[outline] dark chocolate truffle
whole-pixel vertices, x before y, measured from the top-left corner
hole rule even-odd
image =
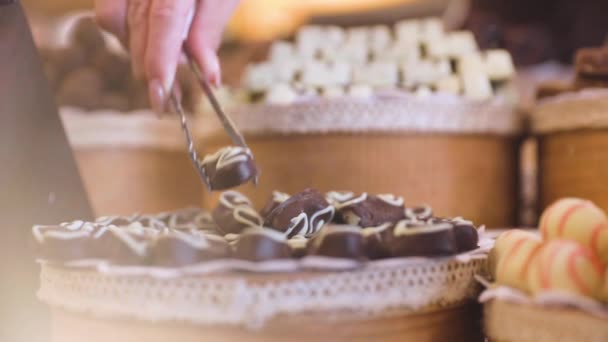
[[[353,198],[341,203],[336,206],[339,215],[344,222],[351,225],[357,225],[361,227],[372,227],[381,225],[385,223],[393,223],[405,218],[405,209],[403,199],[390,194],[378,195],[369,195],[364,193],[361,195]]]
[[[314,237],[310,242],[309,253],[315,255],[339,258],[362,259],[366,258],[364,239],[360,228],[355,226],[341,225],[329,225],[322,230],[320,234]]]
[[[256,228],[249,228],[242,232],[242,233],[236,241],[234,245],[234,254],[236,258],[251,261],[265,261],[279,259],[287,259],[291,257],[291,251],[286,239],[285,235],[272,229],[258,227]]]
[[[282,203],[286,201],[290,197],[288,194],[281,192],[277,191],[273,191],[271,197],[267,202],[264,208],[260,211],[260,215],[265,219],[274,209]]]
[[[415,256],[425,256],[429,257],[436,256],[446,256],[456,254],[458,251],[453,229],[453,225],[448,223],[440,223],[432,224],[421,222],[413,222],[401,221],[396,224],[388,238],[387,244],[390,250],[391,255],[404,257]]]
[[[265,225],[285,233],[287,237],[292,237],[296,235],[302,235],[308,237],[312,236],[321,229],[324,225],[332,220],[334,213],[334,207],[330,205],[320,193],[313,189],[307,189],[294,195],[276,207],[268,216],[265,221]]]
[[[226,191],[220,195],[218,207],[215,208],[212,213],[213,219],[217,226],[218,233],[223,235],[228,234],[239,234],[244,228],[262,226],[263,220],[251,205],[251,202],[243,195],[235,191]]]
[[[210,235],[205,235],[199,232],[194,232],[188,233],[176,230],[172,230],[157,237],[152,244],[151,249],[152,261],[156,266],[177,267],[194,264],[205,261],[230,257],[231,248],[229,244],[221,237]]]
[[[457,246],[458,252],[464,252],[476,249],[478,246],[478,233],[476,228],[472,222],[460,218],[456,218],[451,221],[454,227],[454,234]]]
[[[211,190],[222,190],[235,187],[245,183],[253,179],[257,176],[257,170],[250,150],[245,148],[231,146],[233,147],[225,147],[213,154],[205,156],[201,162],[201,166],[206,176],[208,184]]]

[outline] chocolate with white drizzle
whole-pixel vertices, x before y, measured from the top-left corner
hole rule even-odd
[[[392,229],[395,225],[391,223],[386,223],[376,227],[371,227],[363,228],[361,232],[364,238],[365,251],[368,258],[373,260],[378,259],[387,258],[391,256],[391,254],[386,242],[387,240],[386,236],[389,234],[392,234]]]
[[[291,257],[291,251],[284,234],[272,229],[259,227],[255,227],[244,230],[234,244],[234,254],[236,258],[244,260],[255,261],[265,261],[279,259],[287,259]]]
[[[413,256],[425,256],[429,257],[436,256],[446,256],[456,254],[458,250],[454,234],[453,225],[449,223],[438,223],[434,224],[423,222],[414,222],[403,220],[395,225],[390,234],[387,235],[387,244],[392,256],[408,257]]]
[[[454,227],[454,233],[457,246],[459,252],[463,252],[475,249],[478,247],[478,242],[479,238],[478,233],[476,228],[471,221],[465,220],[459,217],[450,220]]]
[[[201,166],[207,179],[210,190],[223,190],[235,187],[245,183],[253,179],[257,176],[257,170],[250,150],[242,147],[234,146],[229,146],[221,149],[214,154],[206,155],[201,162]]]
[[[230,256],[231,252],[231,247],[222,237],[207,234],[197,231],[193,231],[188,233],[178,230],[168,230],[155,238],[151,246],[151,261],[155,266],[174,267],[184,266],[210,260],[226,258]]]
[[[121,227],[111,226],[105,227],[92,235],[93,241],[101,257],[115,264],[122,265],[140,265],[149,263],[149,246],[151,239],[159,233],[157,230],[139,225],[133,225],[126,227]]]
[[[385,223],[393,223],[405,218],[405,208],[403,198],[389,194],[375,195],[370,195],[364,193],[359,196],[350,199],[335,205],[338,214],[343,222],[352,225],[357,225],[361,227],[372,227],[381,225]]]
[[[215,222],[217,231],[222,235],[231,234],[237,234],[246,228],[251,227],[260,227],[263,223],[263,219],[252,206],[250,201],[245,196],[238,192],[234,191],[225,191],[220,196],[218,206],[213,210],[212,215]]]
[[[422,206],[417,206],[419,207],[406,208],[405,211],[405,215],[407,219],[421,221],[425,221],[433,217],[433,212],[431,207],[426,205]]]
[[[366,257],[364,240],[360,227],[345,225],[329,225],[322,230],[320,234],[314,237],[309,243],[309,254],[330,257],[356,259],[362,259]]]
[[[260,211],[260,215],[265,219],[272,211],[273,210],[282,203],[286,201],[290,197],[288,194],[281,192],[277,191],[273,191],[271,197],[267,202],[263,209]]]
[[[91,240],[91,235],[96,231],[100,229],[100,225],[91,222],[79,221],[75,221],[70,223],[64,223],[60,225],[51,225],[45,226],[41,225],[37,225],[32,228],[32,233],[37,243],[37,252],[38,256],[44,259],[56,261],[68,261],[93,258],[97,257],[93,251]]]
[[[318,232],[326,223],[331,222],[334,215],[334,207],[330,205],[320,193],[313,189],[307,189],[303,191],[295,194],[275,208],[265,219],[265,225],[285,233],[288,238],[298,235],[309,237]]]

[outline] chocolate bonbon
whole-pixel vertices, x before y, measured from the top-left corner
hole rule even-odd
[[[396,222],[405,218],[405,210],[403,198],[388,194],[380,195],[370,195],[364,193],[356,197],[353,197],[336,205],[337,212],[343,222],[352,225],[357,225],[361,227],[369,227],[378,226],[384,223],[391,222]]]
[[[364,228],[361,232],[364,238],[364,242],[365,250],[366,254],[369,259],[380,259],[390,257],[391,255],[390,249],[388,248],[387,241],[387,234],[392,234],[392,229],[394,225],[390,223],[386,223],[376,227],[372,227]]]
[[[387,243],[392,256],[399,256],[403,257],[414,256],[443,256],[452,255],[457,253],[457,246],[452,225],[448,223],[439,223],[433,224],[421,222],[417,222],[399,221],[392,230],[392,234],[388,234]]]
[[[217,226],[217,229],[220,234],[235,234],[239,233],[244,229],[248,227],[261,226],[263,221],[259,214],[253,208],[250,201],[241,194],[235,191],[226,191],[220,195],[218,206],[212,211],[212,216]]]
[[[323,229],[321,233],[310,241],[309,254],[330,257],[356,259],[361,259],[366,257],[365,248],[365,244],[363,236],[359,227],[346,225],[329,225]]]
[[[282,203],[286,201],[290,197],[288,194],[278,191],[273,191],[273,192],[270,198],[264,207],[260,212],[260,214],[262,218],[266,218],[274,209]]]
[[[192,233],[185,233],[178,230],[173,230],[161,235],[154,240],[151,246],[151,260],[153,264],[158,266],[175,267],[184,266],[210,260],[228,258],[231,253],[231,248],[227,241],[220,237],[212,235],[206,235],[200,232]]]
[[[206,155],[201,162],[201,166],[204,172],[211,190],[222,190],[232,188],[245,183],[253,179],[257,176],[257,170],[250,150],[242,147],[229,146],[221,149],[215,153],[210,155]]]
[[[296,235],[311,236],[320,230],[324,224],[331,222],[334,215],[334,207],[330,205],[320,193],[313,189],[307,189],[299,193],[295,194],[275,208],[268,216],[265,221],[265,225],[274,229],[284,232],[286,236],[291,237]]]
[[[479,238],[478,233],[476,228],[471,221],[468,221],[461,218],[456,218],[451,220],[451,224],[453,225],[454,232],[454,236],[456,241],[458,252],[463,252],[467,251],[472,250],[478,247],[478,242]]]
[[[234,244],[234,256],[239,259],[254,261],[264,261],[290,258],[292,253],[284,234],[273,229],[258,227],[253,228],[249,228],[242,232]]]

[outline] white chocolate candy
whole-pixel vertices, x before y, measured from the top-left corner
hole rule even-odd
[[[424,98],[428,97],[432,95],[432,92],[430,88],[426,86],[421,86],[417,88],[415,92],[415,95],[420,98]]]
[[[296,37],[296,41],[297,51],[299,55],[305,58],[314,58],[319,50],[322,44],[323,38],[324,40],[322,27],[318,26],[303,26],[298,32]]]
[[[329,86],[321,88],[321,94],[324,98],[331,99],[340,98],[344,96],[345,95],[345,91],[344,87],[340,86]]]
[[[608,264],[608,219],[604,211],[595,205],[593,202],[576,198],[564,198],[550,205],[543,213],[540,220],[540,230],[545,240],[560,239],[567,239],[576,241],[586,246],[592,250],[601,258],[604,263]]]
[[[373,90],[369,85],[361,84],[354,84],[349,87],[348,92],[348,96],[359,99],[366,99],[371,98],[373,94]]]
[[[292,87],[285,83],[281,83],[272,87],[267,93],[265,97],[266,102],[271,104],[286,105],[293,103],[297,99],[298,95],[293,89]]]
[[[329,67],[326,63],[314,61],[309,61],[303,67],[301,76],[301,80],[305,85],[317,87],[329,85],[333,84],[332,76]]]
[[[486,72],[491,80],[505,80],[511,78],[515,72],[515,68],[511,56],[508,51],[499,49],[485,51],[484,65]]]
[[[450,75],[451,71],[450,65],[447,60],[436,61],[426,60],[422,60],[418,63],[410,64],[405,63],[402,65],[403,81],[403,85],[407,87],[413,87],[421,85],[431,85],[443,78]]]
[[[361,45],[366,45],[369,40],[369,29],[366,27],[355,27],[347,29],[346,34],[346,44],[352,44],[350,43]]]
[[[435,89],[439,92],[454,94],[458,94],[461,92],[461,88],[460,79],[454,75],[450,75],[438,80],[435,84]]]
[[[391,43],[393,39],[392,34],[390,30],[387,26],[382,25],[378,25],[370,28],[369,39],[369,44],[373,52],[374,51],[381,51],[386,49]]]
[[[458,69],[461,79],[463,90],[466,97],[473,100],[484,100],[490,98],[493,94],[490,81],[483,67],[483,63],[481,57],[478,53],[475,53],[461,56],[459,60]]]
[[[344,86],[351,83],[352,79],[352,69],[351,65],[345,62],[333,62],[329,67],[329,71],[331,76],[331,80],[332,80],[331,84],[340,85]]]
[[[420,24],[419,37],[421,41],[428,41],[435,40],[441,38],[444,34],[444,26],[442,21],[438,18],[426,18],[421,21]]]
[[[267,63],[252,64],[247,67],[244,78],[245,82],[245,87],[253,91],[264,91],[268,89],[273,86],[276,81],[275,72],[274,66],[270,63],[266,62]]]
[[[328,26],[324,28],[323,37],[323,41],[335,47],[339,45],[343,44],[346,39],[346,34],[343,28],[336,26]]]
[[[374,61],[384,61],[395,62],[401,64],[414,64],[421,60],[421,52],[417,42],[415,41],[395,41],[389,46],[385,49],[381,51],[375,51],[373,57]]]
[[[398,69],[396,63],[384,62],[375,62],[354,69],[354,80],[355,82],[369,85],[373,87],[380,87],[387,86],[385,87],[395,86],[398,81]]]
[[[349,42],[339,47],[326,45],[321,48],[321,56],[322,60],[330,62],[343,62],[355,65],[360,65],[364,64],[368,61],[370,53],[369,47],[363,43],[358,43]]]
[[[602,297],[602,287],[605,274],[605,268],[595,254],[588,248],[574,241],[562,240],[554,240],[544,244],[533,261],[528,273],[528,285],[531,291],[535,295],[546,291],[561,292],[590,297],[598,299]]]
[[[418,44],[420,37],[421,23],[417,20],[413,20],[407,19],[409,20],[403,20],[398,22],[395,26],[395,30],[396,40],[401,43],[402,42],[410,43],[411,42]]]
[[[478,47],[472,32],[468,31],[456,31],[448,34],[445,38],[444,42],[447,48],[447,55],[451,57],[456,57],[466,55],[478,51]]]
[[[282,41],[276,41],[271,45],[269,55],[269,59],[274,62],[288,61],[292,60],[296,57],[296,53],[294,45],[288,42]]]
[[[277,82],[291,83],[295,78],[296,74],[301,70],[301,63],[295,59],[293,60],[286,60],[279,62],[275,62],[273,66],[274,66],[275,77]]]

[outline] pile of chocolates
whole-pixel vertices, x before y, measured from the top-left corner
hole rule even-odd
[[[54,226],[34,226],[33,231],[42,259],[62,262],[86,259],[104,259],[114,264],[125,265],[183,266],[218,259],[235,259],[257,261],[300,258],[311,255],[364,261],[395,257],[421,256],[425,257],[448,256],[476,249],[478,242],[477,229],[471,222],[460,218],[435,218],[430,207],[406,207],[403,198],[392,195],[355,194],[348,192],[330,192],[324,195],[312,188],[292,195],[275,191],[261,211],[255,209],[249,199],[237,191],[222,192],[217,207],[210,213],[200,209],[190,209],[157,215],[101,218],[94,222],[77,221]]]
[[[577,51],[575,59],[575,69],[576,75],[574,81],[570,83],[556,82],[550,82],[539,85],[536,95],[537,99],[541,99],[561,94],[562,93],[580,90],[590,88],[608,88],[608,47],[600,47],[598,48],[585,48]]]
[[[68,47],[46,48],[41,48],[40,52],[43,62],[44,71],[55,94],[57,103],[61,106],[70,106],[88,110],[103,109],[111,109],[122,112],[150,108],[148,97],[147,85],[133,77],[128,56],[111,50],[100,30],[92,18],[83,18],[78,21],[70,32],[69,43]],[[179,70],[177,78],[186,110],[192,112],[193,107],[200,93],[190,74],[187,70]]]
[[[459,95],[475,100],[488,99],[498,92],[514,76],[514,67],[509,53],[505,50],[494,50],[480,51],[472,33],[468,31],[445,32],[442,21],[438,18],[404,20],[396,24],[394,28],[383,26],[357,27],[346,29],[335,26],[305,26],[298,31],[294,42],[282,41],[276,42],[271,46],[269,60],[248,66],[244,78],[244,86],[249,93],[249,101],[263,99],[269,103],[290,104],[302,96],[320,96],[326,98],[350,97],[363,98],[371,96],[376,90],[399,89],[413,92],[420,96],[426,96],[435,91]]]

